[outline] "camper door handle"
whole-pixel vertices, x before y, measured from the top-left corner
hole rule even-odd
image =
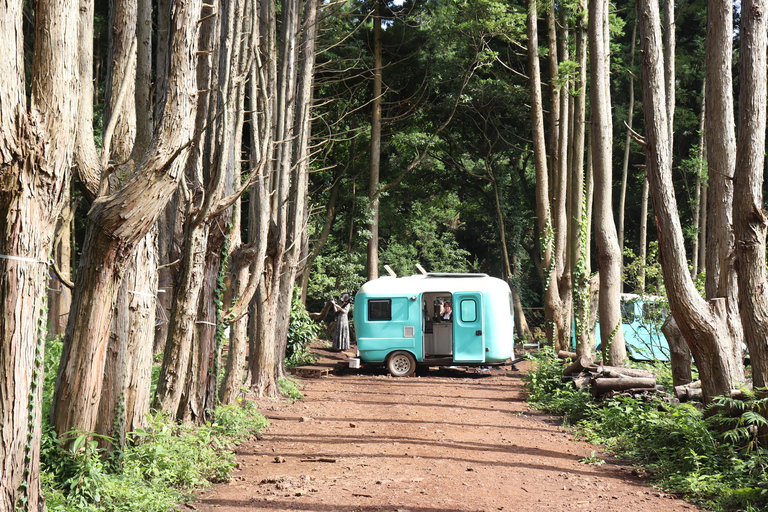
[[[476,330],[476,333],[474,333],[478,336],[481,336],[482,335],[482,331],[480,330]]]

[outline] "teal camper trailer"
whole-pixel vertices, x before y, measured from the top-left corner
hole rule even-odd
[[[360,361],[368,365],[385,365],[393,376],[411,376],[418,365],[431,366],[485,365],[503,363],[513,356],[513,317],[510,287],[506,282],[483,274],[426,273],[407,277],[383,277],[365,283],[356,294],[353,318]],[[451,315],[440,314],[450,302],[452,309]]]
[[[625,342],[628,358],[635,361],[670,361],[670,349],[661,327],[669,313],[669,309],[664,300],[654,296],[630,294],[621,294],[620,301],[622,324],[622,331]],[[595,338],[597,342],[597,351],[601,350],[599,321],[595,327]],[[575,333],[574,335],[574,349],[575,347]]]

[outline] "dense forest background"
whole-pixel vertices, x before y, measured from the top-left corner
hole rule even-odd
[[[85,431],[107,452],[125,445],[153,409],[181,422],[208,422],[216,405],[232,403],[245,392],[274,397],[294,346],[288,342],[291,322],[328,309],[328,297],[351,293],[390,267],[399,275],[414,274],[417,264],[433,272],[483,272],[507,280],[513,292],[517,339],[539,335],[558,348],[570,348],[573,324],[578,355],[593,357],[593,322],[600,320],[604,360],[619,366],[627,359],[620,327],[619,292],[664,296],[699,369],[706,397],[725,394],[745,381],[742,346],[749,348],[755,385],[763,386],[768,375],[768,305],[765,295],[765,217],[762,204],[765,132],[765,23],[762,3],[617,1],[526,2],[487,0],[371,1],[171,0],[13,0],[0,7],[0,219],[0,299],[6,305],[0,327],[0,511],[38,507],[40,443],[44,430],[70,449]],[[58,341],[61,352],[56,378],[42,376],[46,345]]]

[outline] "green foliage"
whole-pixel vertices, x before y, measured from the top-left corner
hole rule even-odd
[[[91,512],[136,511],[154,512],[175,510],[180,502],[190,497],[194,491],[216,482],[228,481],[236,460],[230,449],[233,444],[264,429],[268,422],[257,410],[255,402],[245,401],[216,408],[213,413],[214,422],[203,425],[178,424],[166,415],[156,414],[148,417],[148,428],[130,434],[132,442],[116,455],[107,457],[91,434],[76,434],[71,449],[64,449],[50,426],[45,425],[41,446],[41,482],[48,509],[53,512],[87,511]]]
[[[278,384],[280,393],[292,402],[303,398],[303,395],[300,390],[299,385],[297,381],[291,378],[282,378],[284,379],[279,379]]]
[[[310,347],[312,341],[317,338],[321,331],[321,326],[314,322],[310,317],[300,299],[300,291],[297,287],[294,291],[291,305],[290,318],[286,351],[286,365],[289,367],[299,366],[312,363],[316,360],[316,356],[311,352]]]
[[[547,346],[531,356],[534,363],[535,370],[523,376],[523,380],[529,393],[528,400],[534,406],[547,412],[561,416],[567,421],[576,422],[586,417],[594,406],[590,395],[584,391],[575,389],[569,385],[565,385],[562,381],[563,364],[557,357],[553,347]]]
[[[666,297],[666,292],[663,283],[663,278],[661,266],[658,255],[659,249],[657,241],[653,241],[648,244],[647,254],[644,261],[629,248],[625,247],[623,251],[624,255],[624,282],[635,288],[636,293],[662,297]],[[643,287],[640,281],[640,269],[644,269],[645,273],[645,286]]]
[[[768,425],[765,415],[768,400],[763,389],[755,393],[745,391],[745,399],[718,398],[713,401],[709,418],[690,404],[670,404],[624,397],[618,397],[596,404],[589,395],[571,390],[561,380],[562,366],[551,349],[545,349],[534,357],[535,369],[524,379],[529,392],[529,402],[540,409],[565,416],[568,420],[578,419],[575,425],[577,434],[590,442],[600,444],[608,451],[643,467],[647,475],[655,484],[672,492],[680,493],[716,511],[748,511],[765,510],[768,504],[768,451],[757,443],[760,430]],[[598,463],[599,459],[593,455],[582,460],[583,463]],[[668,378],[661,374],[662,382]],[[654,368],[661,369],[657,362]]]

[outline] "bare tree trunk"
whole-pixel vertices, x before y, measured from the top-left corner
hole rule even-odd
[[[706,298],[725,298],[728,315],[728,325],[734,360],[738,361],[741,369],[743,332],[738,303],[738,285],[733,255],[736,251],[733,227],[733,182],[736,150],[731,69],[732,65],[732,41],[733,21],[732,6],[725,1],[711,0],[707,7],[706,68],[706,93],[705,102],[707,115],[705,119],[709,185],[707,197],[708,205]]]
[[[569,219],[568,212],[569,170],[573,164],[569,161],[569,154],[568,150],[571,140],[569,133],[571,122],[570,82],[567,78],[563,84],[563,90],[560,95],[561,104],[560,108],[559,135],[557,166],[554,170],[555,192],[552,203],[555,240],[555,267],[557,287],[557,298],[549,303],[555,305],[552,313],[552,317],[556,325],[554,329],[554,342],[556,350],[570,350],[571,328],[572,293],[572,284],[569,261],[570,255],[568,248],[568,235]],[[570,60],[568,45],[568,29],[564,28],[558,42],[558,51],[562,61]],[[561,22],[565,15],[561,13]]]
[[[561,112],[561,103],[560,99],[561,87],[558,82],[559,72],[557,25],[554,0],[547,0],[547,18],[548,56],[550,100],[549,144],[549,169],[553,174],[559,167],[559,159]],[[555,177],[549,180],[549,186],[553,188],[548,191],[549,197],[554,198]]]
[[[546,144],[544,134],[543,111],[538,46],[537,15],[537,0],[529,0],[527,18],[528,48],[528,57],[530,84],[532,126],[536,183],[536,208],[538,229],[542,243],[542,266],[545,270],[545,311],[547,315],[549,338],[554,343],[554,323],[551,314],[555,299],[559,300],[553,254],[553,230],[550,207],[550,194],[546,155]]]
[[[578,23],[575,29],[576,47],[576,58],[579,65],[574,87],[578,92],[574,99],[574,126],[572,170],[571,207],[569,238],[571,242],[571,271],[573,278],[573,301],[576,351],[579,356],[592,358],[592,346],[590,332],[588,328],[590,308],[589,293],[589,273],[585,246],[588,242],[588,227],[584,204],[585,200],[584,185],[584,156],[586,101],[587,67],[587,28],[584,16],[577,16]],[[587,6],[586,0],[581,0],[576,7],[578,14],[586,14]]]
[[[764,388],[768,382],[768,291],[766,287],[766,233],[768,222],[764,208],[763,193],[766,127],[766,74],[768,38],[768,22],[766,16],[766,5],[764,0],[746,0],[742,3],[740,37],[739,78],[740,85],[739,100],[739,119],[734,190],[734,210],[740,308],[745,338],[749,351],[755,388]]]
[[[670,351],[670,363],[673,380],[673,386],[678,386],[687,384],[692,381],[692,359],[690,350],[677,325],[673,316],[669,315],[662,325],[662,330],[668,343]]]
[[[62,212],[56,223],[53,258],[59,270],[64,277],[71,280],[71,262],[72,258],[71,247],[71,239],[75,204],[71,201],[65,201],[62,206]],[[71,304],[71,290],[57,278],[51,277],[49,281],[48,292],[48,314],[49,336],[62,336],[66,328],[66,322]]]
[[[372,109],[371,132],[370,162],[368,191],[371,211],[371,223],[369,224],[370,238],[368,242],[367,257],[367,279],[372,280],[378,278],[378,246],[379,208],[380,196],[378,192],[380,181],[381,135],[382,66],[382,29],[381,0],[374,0],[374,16],[373,20],[374,40],[373,92]]]
[[[76,279],[73,301],[52,408],[52,422],[59,435],[75,430],[93,431],[103,382],[104,355],[109,332],[110,313],[115,303],[121,273],[138,241],[150,230],[178,184],[188,143],[193,137],[195,110],[194,95],[189,95],[188,90],[195,90],[194,76],[197,44],[195,33],[200,11],[200,0],[175,5],[171,17],[173,30],[166,105],[151,144],[138,169],[117,193],[98,198],[91,208],[81,262]]]
[[[109,4],[109,17],[107,69],[107,77],[105,87],[104,127],[108,125],[113,115],[117,115],[119,110],[120,120],[116,125],[112,147],[117,162],[123,162],[126,155],[131,155],[136,134],[135,83],[135,66],[126,66],[130,59],[135,59],[136,47],[137,10],[138,2],[129,0],[111,0]],[[123,101],[124,108],[117,107],[118,91],[125,82],[129,88]]]
[[[646,172],[643,178],[641,197],[640,229],[639,234],[639,252],[638,256],[641,263],[638,272],[638,288],[641,294],[644,294],[646,289],[646,274],[645,269],[647,262],[647,244],[648,222],[649,186],[649,181]]]
[[[3,47],[0,57],[0,162],[0,256],[0,302],[4,305],[3,320],[0,324],[0,472],[0,510],[16,510],[17,506],[30,510],[44,510],[45,505],[40,494],[39,465],[45,324],[43,313],[46,298],[47,268],[56,221],[69,195],[74,137],[69,137],[76,120],[77,96],[77,44],[78,4],[73,0],[38,2],[35,7],[36,24],[32,70],[24,69],[24,36],[22,24],[23,2],[7,1],[0,6],[0,37]],[[29,104],[25,88],[25,76],[31,76]]]
[[[113,331],[109,344],[96,429],[95,433],[115,439],[122,447],[126,433],[144,425],[144,415],[149,411],[149,395],[152,359],[147,353],[147,346],[151,350],[156,308],[154,300],[157,284],[156,231],[153,227],[143,240],[139,242],[122,279],[113,317]],[[111,146],[111,157],[118,162],[134,161],[144,155],[151,139],[152,107],[149,101],[151,58],[147,47],[151,47],[151,31],[147,34],[147,24],[151,22],[151,9],[148,0],[142,0],[140,7],[124,5],[131,2],[117,2],[112,5],[114,22],[120,25],[112,28],[115,38],[121,40],[111,50],[113,63],[108,68],[108,84],[111,79],[116,88],[108,88],[107,104],[119,119],[115,119],[115,136],[126,138]],[[142,57],[140,78],[133,66],[117,67],[118,62],[124,66],[134,58],[133,51]],[[104,436],[98,441],[104,448],[110,444]],[[127,425],[126,418],[136,419],[136,425]],[[140,28],[142,36],[142,48],[137,44]],[[136,137],[138,124],[143,132],[140,139]],[[129,390],[129,380],[139,388]],[[139,11],[143,17],[141,27],[138,20]],[[115,188],[122,184],[115,180]],[[121,95],[125,96],[120,106]]]
[[[727,310],[724,299],[714,299],[708,304],[699,296],[688,271],[685,246],[672,184],[668,129],[669,125],[666,117],[664,79],[661,55],[661,33],[658,9],[650,0],[643,0],[639,5],[643,71],[643,102],[646,122],[647,144],[646,148],[647,172],[659,235],[663,274],[672,313],[695,358],[701,377],[704,396],[706,400],[716,395],[729,394],[732,387],[740,382],[741,361],[734,361],[730,337],[726,322]]]
[[[294,126],[293,119],[296,106],[296,75],[298,55],[297,40],[300,15],[300,5],[298,0],[292,0],[283,4],[281,41],[288,42],[280,48],[280,68],[277,81],[277,97],[275,135],[277,145],[271,211],[270,246],[267,251],[267,277],[257,296],[258,345],[251,368],[252,377],[251,388],[260,396],[273,396],[278,392],[276,379],[278,358],[277,323],[284,258],[286,249],[288,222],[288,204],[292,163]]]
[[[705,237],[702,236],[702,224],[701,220],[704,208],[702,204],[702,198],[706,196],[702,188],[706,187],[706,183],[702,180],[705,143],[706,95],[706,80],[702,88],[702,105],[699,129],[699,140],[698,155],[697,172],[695,188],[695,203],[693,219],[697,224],[699,228],[697,234],[694,238],[691,256],[692,266],[692,277],[695,279],[699,274],[699,264],[701,248],[706,246]]]
[[[599,312],[603,350],[609,365],[620,366],[624,364],[626,353],[621,325],[620,304],[621,281],[620,252],[613,215],[612,204],[611,154],[612,144],[612,126],[610,107],[608,52],[609,39],[607,30],[608,4],[606,0],[589,0],[589,43],[591,74],[591,138],[595,179],[595,201],[596,215],[595,232],[600,278],[600,297]]]
[[[666,98],[666,104],[669,141],[670,163],[673,159],[674,123],[675,93],[675,48],[676,44],[675,31],[675,19],[674,0],[663,0],[664,4],[664,15],[662,28],[664,49],[664,71]]]
[[[629,98],[627,124],[627,134],[625,140],[624,154],[622,164],[622,176],[620,196],[618,208],[619,215],[618,226],[618,240],[620,251],[620,269],[624,270],[623,260],[625,221],[625,214],[626,192],[628,176],[629,159],[632,139],[630,134],[633,124],[635,96],[634,93],[634,76],[629,72]],[[635,50],[637,26],[636,19],[632,28],[632,37],[630,49],[631,55],[631,66],[634,70],[635,60]],[[624,284],[622,280],[622,288]]]

